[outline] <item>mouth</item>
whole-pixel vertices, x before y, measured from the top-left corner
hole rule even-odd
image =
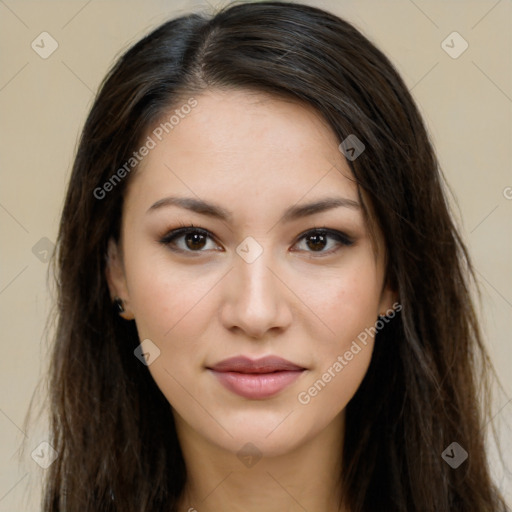
[[[242,397],[250,399],[265,399],[276,395],[297,380],[306,369],[287,360],[274,356],[269,356],[255,360],[242,356],[224,360],[211,367],[206,367],[226,389]]]

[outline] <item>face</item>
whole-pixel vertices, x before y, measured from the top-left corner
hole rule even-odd
[[[195,97],[198,105],[158,142],[143,160],[130,180],[124,204],[120,245],[110,242],[107,275],[111,293],[124,299],[127,319],[134,318],[141,342],[150,355],[148,370],[172,407],[179,436],[194,435],[235,454],[248,441],[268,456],[286,453],[313,438],[329,426],[341,421],[345,407],[356,391],[367,370],[373,347],[372,330],[378,315],[392,307],[395,297],[385,285],[385,255],[381,237],[373,247],[353,179],[333,132],[309,106],[247,91],[209,91]],[[291,362],[301,370],[283,370],[272,375],[241,375],[237,371],[217,372],[210,369],[222,361],[240,355],[253,360],[272,355]],[[214,207],[186,204],[164,199],[172,197],[202,201]],[[330,198],[339,202],[305,210],[303,206]]]

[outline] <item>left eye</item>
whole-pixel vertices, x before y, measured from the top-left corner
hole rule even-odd
[[[322,254],[330,254],[338,250],[340,246],[349,246],[353,244],[353,242],[349,237],[342,233],[324,228],[317,228],[307,232],[299,237],[299,241],[305,241],[307,247],[312,248],[314,253],[319,252]],[[329,250],[323,250],[328,243],[326,242],[330,239],[335,241]]]
[[[208,239],[213,240],[211,234],[204,229],[192,226],[172,230],[159,241],[171,250],[177,252],[205,252]],[[348,236],[340,232],[324,228],[315,228],[304,233],[299,237],[296,243],[305,242],[307,247],[312,250],[305,252],[321,253],[322,255],[332,253],[338,250],[339,246],[349,246],[354,243]],[[335,241],[328,250],[324,250],[328,243],[329,239]],[[183,242],[182,244],[176,242],[178,241]],[[219,250],[213,247],[212,250]]]

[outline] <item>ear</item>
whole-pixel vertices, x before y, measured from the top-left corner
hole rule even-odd
[[[387,316],[390,310],[397,309],[397,305],[399,304],[399,300],[398,291],[393,288],[390,283],[389,279],[387,279],[383,287],[379,303],[379,310],[378,314],[382,316]]]
[[[126,279],[122,254],[120,247],[113,238],[110,238],[108,242],[106,261],[105,273],[112,301],[119,297],[123,302],[123,306],[125,311],[119,315],[127,320],[135,319],[130,307],[130,299]]]

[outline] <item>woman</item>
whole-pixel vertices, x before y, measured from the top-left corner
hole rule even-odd
[[[263,2],[229,6],[210,18],[196,13],[167,22],[125,52],[106,77],[84,127],[65,201],[58,240],[59,319],[51,365],[51,443],[59,455],[47,471],[44,511],[297,511],[501,511],[507,508],[490,478],[484,443],[486,416],[478,407],[477,390],[489,365],[470,296],[471,262],[449,212],[438,163],[416,105],[390,61],[352,25],[320,9],[293,3]]]

